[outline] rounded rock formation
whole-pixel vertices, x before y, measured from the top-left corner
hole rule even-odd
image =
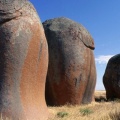
[[[46,106],[44,94],[45,90],[45,83],[47,71],[48,63],[48,51],[47,42],[45,37],[43,28],[41,24],[38,16],[35,9],[34,8],[31,3],[30,3],[26,0],[0,0],[0,112],[3,120],[6,120],[6,118],[13,120],[46,120],[48,115],[47,110],[47,106]]]
[[[93,99],[94,95],[93,97],[96,81],[96,71],[94,57],[93,52],[94,46],[94,42],[91,36],[85,28],[81,25],[67,18],[61,17],[62,18],[57,18],[45,21],[43,24],[46,36],[48,42],[49,56],[49,64],[47,77],[46,86],[46,98],[47,104],[52,106],[55,105],[57,106],[67,104],[65,103],[73,104],[90,103]]]
[[[105,87],[106,91],[106,94],[107,100],[114,100],[116,98],[120,98],[120,91],[119,93],[120,89],[120,54],[118,54],[114,56],[109,59],[105,72],[103,78],[103,83]]]

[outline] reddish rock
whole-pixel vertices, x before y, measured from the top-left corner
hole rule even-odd
[[[45,81],[47,72],[48,62],[48,50],[46,41],[43,28],[39,20],[39,18],[33,6],[26,0],[0,0],[0,112],[3,118],[3,120],[6,120],[6,117],[10,119],[11,120],[46,120],[47,118],[47,109],[45,101],[44,93],[45,89]]]
[[[106,91],[106,96],[108,100],[113,100],[115,98],[120,98],[120,91],[119,93],[120,89],[120,54],[118,54],[110,58],[110,60],[109,60],[104,74],[103,79],[103,83],[105,87]]]
[[[74,104],[88,103],[92,102],[96,81],[96,71],[94,57],[93,52],[94,46],[94,42],[91,36],[85,28],[81,25],[69,19],[65,18],[56,18],[54,19],[48,20],[43,23],[47,40],[48,41],[49,55],[49,63],[47,79],[46,86],[46,100],[48,105],[57,105],[55,106],[63,105],[67,103]]]

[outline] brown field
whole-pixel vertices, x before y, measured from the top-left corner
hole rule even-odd
[[[105,91],[96,91],[95,94],[95,99],[100,102],[94,102],[90,104],[86,105],[75,105],[77,106],[67,105],[59,107],[48,107],[50,115],[49,119],[47,120],[120,120],[120,100],[113,101],[109,102],[106,102],[105,93],[106,95]]]

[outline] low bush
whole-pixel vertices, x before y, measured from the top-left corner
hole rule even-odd
[[[85,109],[80,109],[80,112],[83,116],[87,115],[87,116],[92,113],[94,112],[88,108],[83,108]]]
[[[68,114],[67,112],[58,112],[57,115],[58,117],[62,118],[69,115]]]

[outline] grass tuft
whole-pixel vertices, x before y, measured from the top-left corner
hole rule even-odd
[[[83,108],[85,109],[80,109],[80,113],[84,116],[86,116],[87,114],[87,116],[91,114],[92,113],[94,112],[88,108]]]
[[[68,114],[67,112],[58,112],[57,115],[58,117],[62,118],[69,115]]]

